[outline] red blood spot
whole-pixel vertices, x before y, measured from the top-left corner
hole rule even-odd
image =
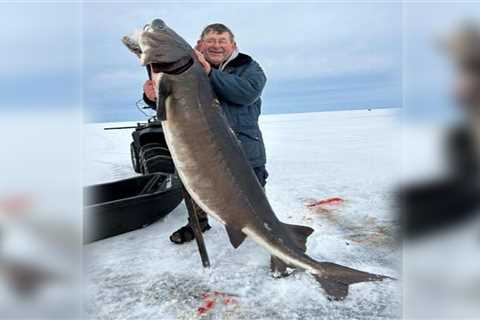
[[[215,301],[209,299],[205,299],[203,304],[197,309],[197,313],[199,314],[203,314],[212,309],[215,304]]]
[[[236,304],[237,302],[230,294],[218,291],[213,291],[209,292],[206,292],[201,295],[203,302],[200,307],[197,308],[197,313],[200,315],[207,313],[209,311],[215,306],[216,302],[223,302],[224,305],[228,305],[234,303]],[[213,296],[214,298],[212,299],[209,298]]]
[[[5,211],[6,212],[16,214],[22,213],[31,208],[33,203],[32,195],[28,194],[17,194],[9,197],[0,201],[0,209]]]
[[[311,203],[305,205],[310,208],[322,205],[336,205],[342,203],[344,200],[342,198],[338,197],[334,197],[330,198],[324,199]]]
[[[209,309],[213,307],[215,303],[216,302],[212,300],[208,300],[210,301],[207,301],[207,303],[206,307]]]

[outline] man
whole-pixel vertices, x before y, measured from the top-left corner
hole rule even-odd
[[[450,129],[447,136],[446,147],[448,154],[447,162],[450,166],[448,171],[439,179],[418,185],[410,185],[401,193],[402,207],[401,216],[404,220],[404,232],[407,237],[414,238],[440,230],[450,228],[469,219],[479,213],[480,205],[480,81],[480,25],[466,24],[454,32],[442,43],[453,63],[455,72],[455,78],[453,92],[457,103],[464,115],[464,120]]]
[[[454,95],[465,116],[463,126],[457,128],[451,133],[449,142],[450,146],[450,157],[452,161],[452,169],[456,171],[456,174],[468,178],[474,176],[478,178],[480,174],[480,61],[480,25],[468,23],[461,26],[447,40],[446,45],[448,52],[454,63],[456,71],[456,75],[454,91]]]
[[[211,85],[222,107],[230,126],[237,136],[261,185],[265,186],[268,175],[265,167],[266,161],[265,149],[261,132],[258,123],[258,119],[261,112],[261,94],[266,82],[266,77],[259,64],[249,56],[239,52],[232,31],[225,24],[209,24],[202,32],[195,49],[195,55],[209,77]],[[192,240],[195,236],[189,223],[172,234],[170,238],[172,242],[179,244]],[[155,81],[147,80],[144,85],[144,101],[155,108]],[[192,201],[199,217],[202,233],[210,228],[206,214]]]

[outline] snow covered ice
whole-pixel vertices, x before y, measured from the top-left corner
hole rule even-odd
[[[99,319],[137,318],[174,319],[344,319],[400,318],[401,296],[400,280],[353,284],[344,302],[330,302],[317,282],[307,274],[298,271],[286,278],[274,279],[269,272],[270,255],[249,238],[237,250],[231,246],[223,226],[210,218],[213,228],[204,235],[212,266],[207,270],[202,267],[196,244],[192,242],[181,246],[171,244],[169,235],[187,221],[186,207],[182,203],[164,219],[142,229],[86,245],[88,312]],[[317,260],[333,262],[366,271],[398,277],[402,252],[394,240],[398,225],[392,207],[393,192],[400,175],[401,134],[395,109],[327,112],[262,116],[260,122],[267,150],[267,168],[270,175],[266,188],[268,198],[278,217],[284,222],[311,226],[315,231],[307,242],[307,253]],[[135,175],[130,163],[129,147],[131,140],[131,130],[103,131],[103,127],[135,124],[130,122],[87,124],[84,130],[85,155],[84,184],[93,184],[127,178]],[[306,206],[314,201],[339,196],[344,202],[311,207]]]

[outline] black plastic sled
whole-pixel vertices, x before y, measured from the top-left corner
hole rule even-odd
[[[84,243],[88,243],[138,229],[150,224],[165,216],[178,206],[183,198],[181,183],[175,175],[159,173],[155,173],[112,182],[84,187]]]

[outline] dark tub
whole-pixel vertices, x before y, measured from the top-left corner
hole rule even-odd
[[[84,187],[84,243],[88,243],[134,230],[150,224],[165,216],[178,206],[183,199],[181,183],[172,175],[155,173],[143,176],[135,177],[113,182]]]

